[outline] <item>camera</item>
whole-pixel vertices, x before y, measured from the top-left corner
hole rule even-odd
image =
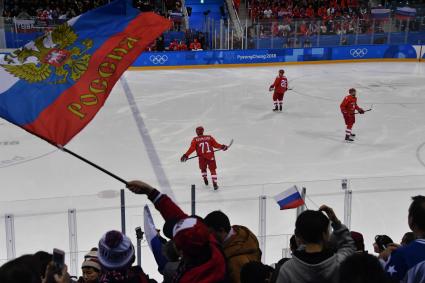
[[[142,240],[143,238],[144,233],[141,228],[140,226],[138,227],[136,227],[135,230],[136,234],[136,238],[139,240]]]

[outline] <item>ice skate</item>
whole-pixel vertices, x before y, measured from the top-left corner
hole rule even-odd
[[[273,110],[274,111],[278,111],[278,106],[276,104],[275,107]]]
[[[204,183],[207,187],[209,183],[207,177],[203,177],[203,178]]]
[[[282,111],[282,105],[279,106],[279,111]]]
[[[351,132],[350,137],[354,138],[355,136],[356,138],[356,134],[352,133]]]
[[[218,188],[219,188],[217,183],[215,182],[213,182],[213,186],[214,190],[218,190]]]
[[[346,135],[345,137],[345,141],[348,142],[352,142],[355,140],[351,139],[350,135]]]

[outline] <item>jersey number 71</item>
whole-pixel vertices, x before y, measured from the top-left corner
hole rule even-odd
[[[199,143],[199,147],[201,148],[201,152],[203,153],[207,153],[211,152],[210,147],[208,142],[201,142],[203,143]]]

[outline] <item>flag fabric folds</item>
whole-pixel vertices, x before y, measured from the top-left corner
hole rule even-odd
[[[395,12],[395,17],[400,20],[403,20],[412,19],[416,16],[417,12],[415,8],[407,7],[397,7],[396,11]]]
[[[371,12],[372,18],[376,20],[385,20],[389,19],[391,14],[391,10],[390,9],[380,8],[374,8],[376,9],[372,9]]]
[[[295,208],[299,206],[304,205],[305,203],[300,194],[296,185],[291,187],[278,195],[277,194],[274,198],[278,204],[281,210]]]
[[[148,45],[171,26],[171,22],[152,12],[143,13],[132,7],[132,0],[117,0],[109,4],[88,12],[72,19],[10,54],[0,57],[0,117],[1,117],[54,144],[63,146],[67,143],[92,120],[103,105],[113,87],[122,74]]]
[[[144,207],[144,231],[146,239],[151,250],[158,265],[158,271],[162,271],[167,261],[165,257],[162,252],[162,244],[157,230],[154,223],[149,207],[146,204]]]

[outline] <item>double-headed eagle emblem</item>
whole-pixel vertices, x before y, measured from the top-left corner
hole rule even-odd
[[[87,69],[91,55],[86,53],[93,45],[92,39],[84,39],[82,42],[78,41],[78,36],[67,23],[59,26],[52,31],[38,38],[32,43],[28,44],[22,48],[17,50],[10,54],[5,56],[3,61],[8,64],[0,64],[6,71],[15,76],[30,83],[35,83],[44,81],[55,84],[63,84],[70,80],[76,81],[84,74]],[[83,51],[79,46],[83,47]]]

